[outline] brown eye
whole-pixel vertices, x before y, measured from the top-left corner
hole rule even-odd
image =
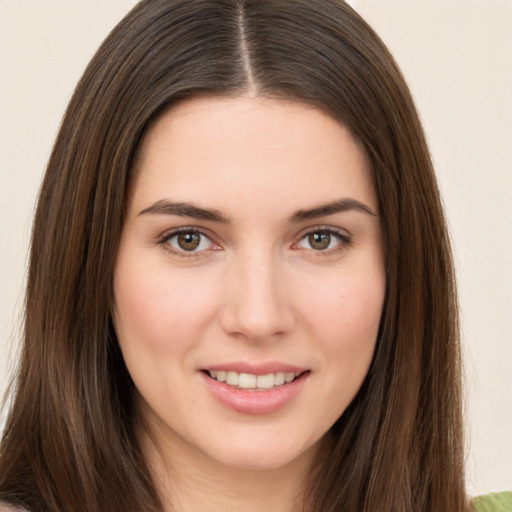
[[[321,252],[330,253],[339,249],[343,249],[349,246],[351,242],[351,238],[350,235],[340,232],[337,230],[325,228],[326,229],[318,229],[305,234],[302,237],[297,244],[296,247],[302,249],[306,249],[315,252]]]
[[[310,247],[315,250],[324,250],[330,247],[331,241],[331,234],[327,232],[315,232],[309,234],[307,238],[308,238],[308,242]]]
[[[177,243],[180,248],[185,251],[192,251],[196,249],[199,245],[201,241],[201,233],[182,233],[177,236]]]
[[[181,231],[172,233],[166,237],[162,242],[168,245],[171,250],[178,253],[196,253],[211,249],[218,249],[218,247],[205,235],[199,231]]]

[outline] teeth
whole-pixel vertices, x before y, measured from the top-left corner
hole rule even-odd
[[[285,382],[285,373],[283,372],[279,372],[274,375],[274,385],[277,386],[283,385]]]
[[[299,373],[287,372],[289,373],[282,372],[272,373],[264,375],[256,375],[244,373],[239,373],[231,371],[209,371],[210,377],[220,382],[226,382],[226,384],[243,389],[248,389],[267,390],[293,381],[296,377],[300,375]]]
[[[235,372],[231,371],[228,371],[226,375],[226,383],[229,385],[234,386],[238,386],[239,374]]]
[[[257,379],[257,387],[261,389],[269,389],[274,387],[275,385],[275,378],[274,374],[266,374],[268,375],[258,376]]]
[[[240,388],[247,389],[251,389],[256,388],[257,378],[255,375],[248,374],[244,373],[240,373],[238,379],[238,385]]]

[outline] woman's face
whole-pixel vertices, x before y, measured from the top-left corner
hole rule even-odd
[[[365,378],[373,355],[385,291],[385,276],[378,202],[365,156],[345,127],[315,108],[292,101],[240,98],[201,98],[187,101],[168,111],[152,126],[142,142],[135,162],[133,183],[115,271],[115,326],[126,365],[138,390],[141,408],[157,441],[175,451],[240,469],[278,468],[316,450],[322,437],[350,404]]]

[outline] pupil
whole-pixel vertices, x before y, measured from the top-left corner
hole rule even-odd
[[[325,249],[329,246],[331,237],[329,233],[316,232],[318,233],[313,233],[309,235],[309,242],[312,248],[316,250],[321,250]]]
[[[191,251],[195,249],[199,246],[200,240],[200,235],[196,233],[184,233],[179,235],[178,236],[178,244],[180,248],[186,251]]]

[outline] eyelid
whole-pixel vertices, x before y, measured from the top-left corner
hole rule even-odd
[[[340,243],[333,248],[324,250],[305,249],[297,248],[297,250],[303,250],[314,253],[320,256],[332,254],[345,249],[352,243],[352,234],[345,229],[340,228],[329,225],[316,225],[314,226],[309,226],[303,230],[297,235],[296,240],[293,244],[292,249],[296,246],[306,237],[311,234],[321,232],[328,233],[337,237],[340,239]]]
[[[222,248],[210,231],[197,226],[180,226],[182,227],[173,228],[161,234],[158,238],[157,243],[161,245],[169,252],[174,255],[185,258],[198,258],[204,256],[207,252],[212,250],[216,251]],[[177,249],[167,242],[181,233],[197,233],[208,239],[214,247],[197,251],[189,251]]]
[[[297,234],[296,239],[298,240],[303,238],[307,235],[317,232],[327,232],[338,235],[344,238],[348,239],[352,239],[352,234],[346,229],[333,226],[329,225],[319,224],[321,225],[317,225],[309,226],[303,229]]]

